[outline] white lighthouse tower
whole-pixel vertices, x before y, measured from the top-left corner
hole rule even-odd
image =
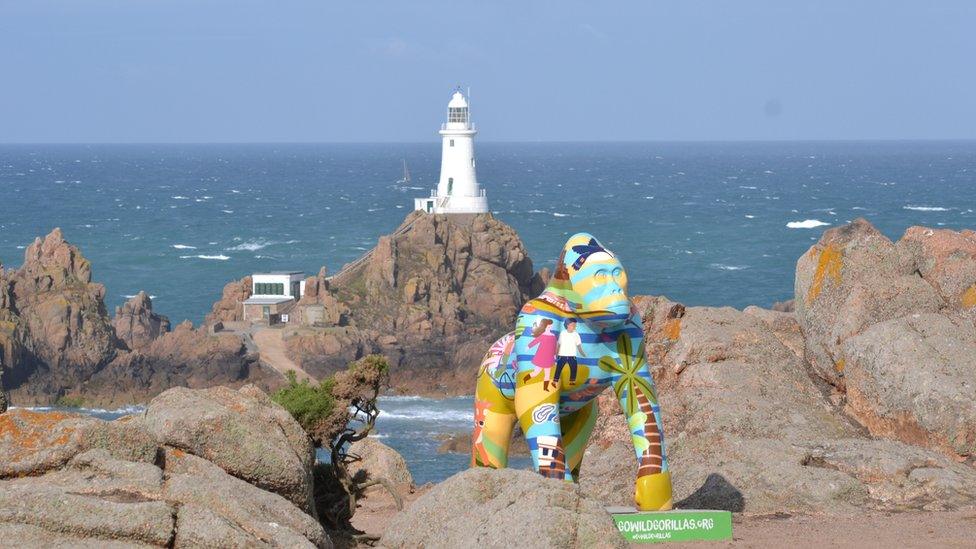
[[[415,209],[437,214],[468,213],[483,213],[488,212],[486,193],[478,184],[476,175],[473,139],[477,132],[474,125],[470,120],[469,102],[459,88],[453,95],[448,105],[447,122],[443,124],[439,132],[442,137],[442,159],[439,183],[436,190],[432,190],[429,197],[415,199]]]

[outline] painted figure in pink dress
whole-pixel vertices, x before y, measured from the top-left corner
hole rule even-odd
[[[555,361],[557,342],[557,336],[551,330],[553,322],[551,319],[542,319],[539,324],[533,327],[532,334],[535,338],[528,344],[528,348],[537,347],[531,362],[535,367],[531,373],[525,375],[523,381],[525,382],[542,372],[544,377],[544,383],[543,387],[545,391],[549,391],[550,380]]]

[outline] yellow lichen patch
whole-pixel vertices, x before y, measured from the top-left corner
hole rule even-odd
[[[961,303],[962,307],[966,309],[976,307],[976,284],[974,284],[962,294],[961,299]]]
[[[838,373],[843,373],[844,370],[846,365],[846,360],[842,358],[843,359],[841,359],[835,363],[834,368]]]
[[[667,320],[663,329],[664,335],[669,339],[673,341],[679,339],[681,332],[681,318],[676,318]]]
[[[829,244],[820,253],[816,270],[814,274],[813,281],[808,292],[806,301],[809,304],[819,296],[823,288],[824,279],[828,277],[833,280],[835,284],[840,282],[841,278],[842,258],[842,251],[838,249],[832,244]]]

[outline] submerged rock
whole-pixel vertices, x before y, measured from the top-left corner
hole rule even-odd
[[[558,480],[545,478],[533,472],[508,469],[496,470],[479,467],[459,473],[437,485],[392,520],[379,544],[384,547],[396,548],[419,547],[474,547],[483,546],[540,548],[559,547],[621,547],[625,545],[612,520],[598,500],[582,495],[575,485]]]

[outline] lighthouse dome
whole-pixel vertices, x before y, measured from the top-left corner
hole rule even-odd
[[[448,105],[449,108],[463,108],[468,107],[468,103],[464,95],[459,91],[455,91]]]

